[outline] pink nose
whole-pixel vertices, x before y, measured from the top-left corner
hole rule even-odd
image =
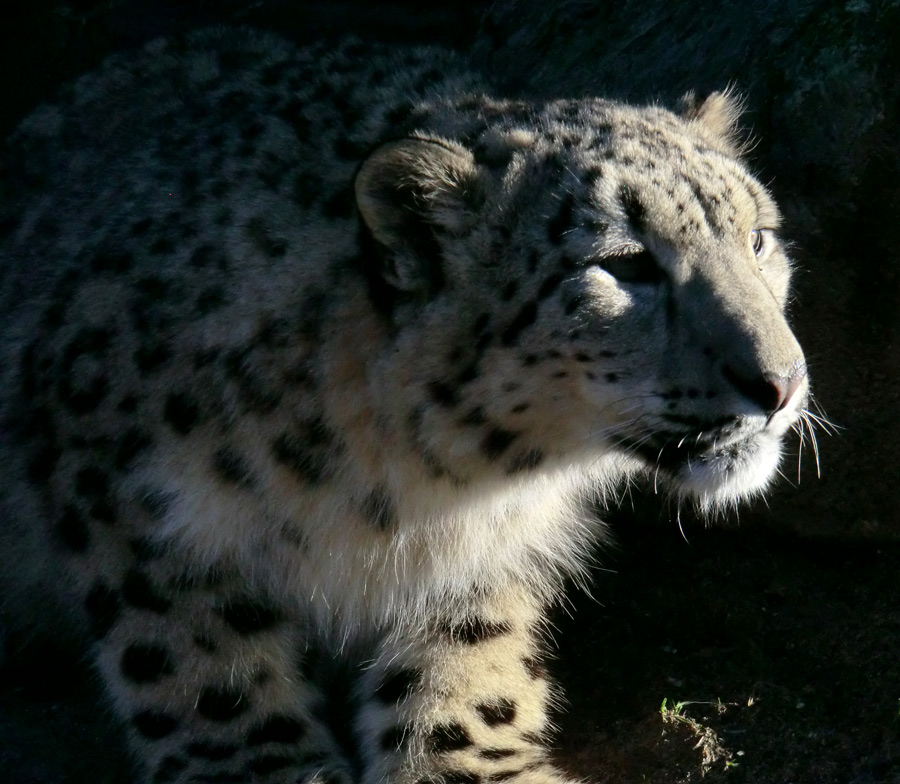
[[[801,385],[806,374],[805,371],[801,372],[796,372],[787,377],[777,378],[769,381],[774,391],[774,396],[775,404],[773,408],[768,410],[770,415],[782,410],[787,407],[794,395]]]
[[[786,376],[761,375],[754,378],[748,378],[726,366],[723,370],[724,376],[742,395],[758,405],[770,416],[786,408],[801,385],[806,375],[806,370],[804,366],[799,366]]]

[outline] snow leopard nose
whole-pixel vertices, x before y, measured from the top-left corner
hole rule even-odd
[[[798,365],[789,374],[781,376],[765,374],[749,378],[727,366],[722,369],[725,377],[737,390],[741,394],[761,407],[770,417],[786,408],[802,384],[806,374],[805,365]]]

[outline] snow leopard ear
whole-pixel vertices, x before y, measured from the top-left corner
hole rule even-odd
[[[743,145],[740,137],[739,120],[743,110],[742,101],[729,89],[721,92],[713,92],[702,101],[698,100],[692,91],[684,95],[680,101],[682,107],[681,116],[692,124],[712,133],[725,147],[730,154],[737,156],[743,152]]]
[[[363,222],[378,246],[381,263],[380,276],[395,290],[417,293],[421,297],[428,299],[442,287],[443,275],[440,236],[462,231],[483,201],[478,165],[469,150],[448,142],[410,138],[383,144],[365,160],[357,173],[354,186],[357,206]]]

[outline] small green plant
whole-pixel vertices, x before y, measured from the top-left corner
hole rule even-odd
[[[660,708],[660,713],[664,723],[680,725],[688,728],[698,740],[693,748],[701,750],[701,776],[705,776],[716,763],[724,763],[724,769],[736,768],[739,764],[734,761],[734,754],[724,746],[717,734],[712,728],[705,726],[695,719],[686,714],[685,707],[692,705],[707,705],[714,706],[718,714],[724,714],[730,706],[719,699],[715,702],[681,701],[674,702],[669,708],[668,698],[664,698]]]

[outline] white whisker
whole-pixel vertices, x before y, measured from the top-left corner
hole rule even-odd
[[[690,543],[686,535],[682,525],[681,518],[681,510],[679,506],[676,510],[676,519],[679,530],[685,542],[690,545]]]

